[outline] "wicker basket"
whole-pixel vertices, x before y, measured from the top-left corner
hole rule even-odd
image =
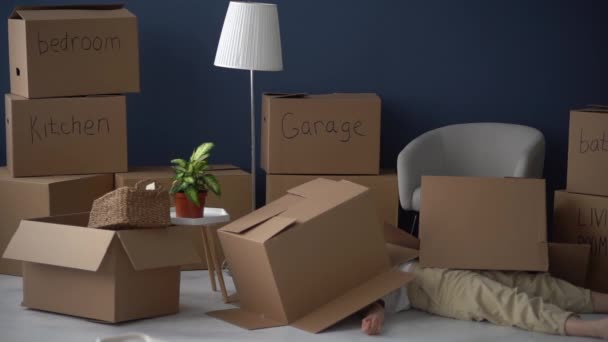
[[[154,190],[146,190],[146,186],[155,181],[147,179],[136,182],[135,187],[121,187],[113,191],[108,193],[94,201],[90,215],[88,227],[115,230],[139,228],[153,228],[166,227],[170,225],[170,200],[168,192],[159,186]]]

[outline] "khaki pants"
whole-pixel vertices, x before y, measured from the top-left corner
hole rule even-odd
[[[522,272],[507,272],[485,271],[481,272],[432,268],[423,268],[416,264],[412,271],[417,278],[408,286],[408,294],[412,307],[434,314],[457,319],[481,321],[486,320],[498,325],[513,326],[532,331],[554,334],[565,334],[564,328],[565,322],[573,313],[589,313],[593,311],[590,290],[580,288],[562,280],[554,278],[548,274],[538,274]]]

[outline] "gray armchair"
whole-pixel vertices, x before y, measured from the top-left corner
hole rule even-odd
[[[425,133],[410,142],[399,154],[397,163],[399,194],[401,206],[406,210],[420,211],[420,192],[421,176],[426,175],[500,177],[520,177],[541,178],[543,173],[545,146],[543,134],[535,128],[519,125],[499,123],[470,123],[445,126]]]

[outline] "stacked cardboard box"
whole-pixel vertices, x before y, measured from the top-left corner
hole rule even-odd
[[[0,273],[20,274],[23,261],[23,305],[30,308],[114,322],[174,313],[179,310],[180,265],[201,261],[183,228],[145,229],[118,232],[87,228],[89,211],[93,201],[114,188],[114,173],[127,171],[126,97],[119,94],[139,91],[139,68],[137,18],[120,5],[96,5],[92,6],[18,7],[8,19],[11,93],[5,96],[7,167],[0,170],[0,247],[4,253],[0,265]]]
[[[344,179],[367,186],[371,189],[380,220],[397,225],[398,211],[398,189],[396,172],[380,169],[381,99],[375,94],[338,94],[316,95],[290,94],[265,94],[262,103],[262,148],[261,152],[262,168],[267,172],[266,187],[266,203],[270,202],[284,195],[288,189],[319,177],[337,180]]]
[[[591,253],[587,286],[593,290],[604,292],[608,292],[608,278],[604,275],[608,267],[608,177],[608,169],[608,107],[594,107],[584,109],[570,111],[570,117],[567,180],[566,190],[555,191],[554,204],[554,237],[556,241],[590,245]]]

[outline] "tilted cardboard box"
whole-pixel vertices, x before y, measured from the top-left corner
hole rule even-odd
[[[127,138],[126,101],[124,96],[98,96],[40,99],[28,99],[8,93],[5,97],[7,163],[13,177],[123,172],[127,170]]]
[[[177,313],[179,309],[180,277],[180,265],[196,262],[199,258],[185,233],[178,228],[164,229],[144,229],[115,231],[87,228],[89,213],[81,213],[22,221],[4,253],[4,257],[24,261],[23,305],[29,308],[105,321],[111,323]]]
[[[17,229],[21,220],[31,218],[60,215],[78,212],[89,211],[94,200],[113,189],[113,178],[112,174],[95,175],[12,178],[6,168],[2,167],[0,171],[0,253],[3,253],[10,240]],[[0,258],[0,274],[21,275],[21,262]]]
[[[282,95],[268,94],[263,96],[262,105],[261,165],[268,174],[379,174],[380,151],[381,99],[375,94]]]
[[[139,92],[140,88],[139,57],[137,18],[121,5],[80,5],[78,6],[41,6],[17,7],[8,20],[8,35],[11,93],[30,98],[34,98]]]
[[[252,329],[288,325],[314,333],[322,331],[412,280],[413,276],[391,268],[382,229],[376,215],[369,190],[362,186],[346,181],[334,181],[320,178],[289,190],[287,195],[219,229],[219,236],[230,267],[240,303],[240,308],[211,312],[209,315],[247,329]]]
[[[231,165],[210,165],[210,173],[216,176],[222,187],[222,196],[217,196],[208,192],[206,207],[212,207],[223,208],[228,212],[232,220],[237,219],[251,212],[251,175],[235,166]],[[174,172],[172,168],[168,167],[133,167],[129,168],[129,172],[115,174],[115,187],[129,186],[133,186],[137,181],[145,179],[152,179],[156,181],[166,189],[170,189]],[[183,228],[190,234],[190,238],[202,259],[202,263],[198,263],[194,265],[186,265],[182,269],[206,269],[205,253],[203,244],[201,228],[193,227]],[[223,260],[223,254],[220,247],[218,252],[220,260]],[[171,200],[173,204],[173,198]]]
[[[587,284],[590,289],[602,292],[608,292],[608,278],[606,274],[608,267],[608,197],[570,193],[565,191],[556,191],[554,198],[554,229],[553,234],[555,241],[560,242],[590,245],[591,251],[589,273]]]
[[[545,180],[540,179],[460,177],[422,176],[420,224],[420,263],[426,267],[465,269],[496,270],[548,271],[548,259]]]
[[[608,179],[605,177],[608,172],[608,107],[599,107],[570,111],[570,117],[568,151],[567,184],[567,192],[591,194],[608,196]]]
[[[268,203],[286,194],[289,189],[305,183],[319,177],[334,180],[339,180],[343,179],[369,188],[376,206],[379,217],[381,221],[394,225],[398,224],[399,207],[397,173],[389,170],[382,170],[379,175],[325,175],[321,176],[311,175],[283,175],[269,174],[266,178],[266,202]]]

